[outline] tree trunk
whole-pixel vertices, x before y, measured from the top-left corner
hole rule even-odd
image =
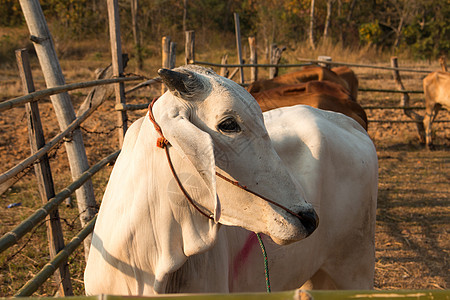
[[[310,47],[315,50],[315,41],[314,36],[315,18],[315,0],[311,0],[310,19],[309,35],[309,39]]]
[[[186,32],[187,30],[187,24],[186,26],[187,18],[187,0],[183,0],[183,31]]]
[[[352,2],[351,2],[347,16],[347,22],[351,22],[350,21],[352,17],[353,12],[356,2],[356,0],[352,0]]]
[[[395,31],[396,34],[396,38],[394,43],[394,47],[395,49],[398,48],[399,45],[401,40],[402,35],[402,31],[404,22],[404,16],[401,16],[398,27],[397,28]]]
[[[329,38],[329,34],[331,23],[331,17],[333,4],[334,0],[327,0],[327,13],[326,18],[324,31],[323,36],[324,36],[324,40],[326,40]]]
[[[142,50],[141,44],[140,33],[138,22],[139,16],[139,0],[130,0],[131,4],[132,29],[133,33],[135,47],[135,51],[137,60],[137,66],[138,70],[142,70],[143,65]]]

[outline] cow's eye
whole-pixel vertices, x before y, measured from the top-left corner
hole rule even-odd
[[[223,132],[239,132],[241,129],[235,119],[230,117],[221,122],[218,126],[218,129]]]

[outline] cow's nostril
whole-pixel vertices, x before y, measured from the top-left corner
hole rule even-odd
[[[315,211],[313,210],[309,210],[311,211],[305,211],[298,214],[300,218],[300,220],[306,231],[308,236],[312,234],[318,226],[319,222],[319,218]]]

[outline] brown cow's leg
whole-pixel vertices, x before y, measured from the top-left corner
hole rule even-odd
[[[433,104],[427,105],[426,109],[426,113],[424,119],[424,123],[426,139],[426,144],[429,150],[434,150],[434,146],[432,140],[432,123],[437,115],[441,107],[441,105],[437,103]]]

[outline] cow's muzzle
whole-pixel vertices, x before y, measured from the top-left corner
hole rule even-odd
[[[310,209],[312,210],[302,211],[297,213],[297,215],[305,229],[308,236],[312,234],[318,226],[319,224],[319,218],[314,209]]]

